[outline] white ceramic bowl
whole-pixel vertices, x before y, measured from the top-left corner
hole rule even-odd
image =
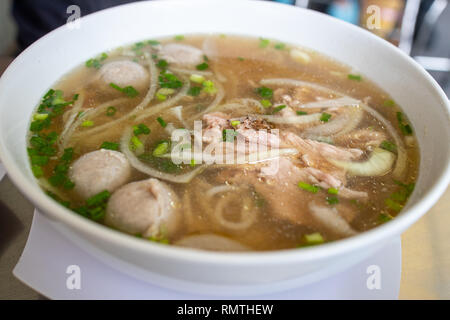
[[[53,221],[56,227],[76,243],[114,267],[137,277],[173,288],[225,294],[245,294],[279,290],[317,280],[356,263],[376,251],[415,222],[434,204],[446,188],[450,178],[450,129],[449,102],[436,82],[410,58],[388,43],[359,28],[315,12],[267,2],[266,1],[148,1],[114,8],[84,17],[79,29],[72,30],[64,26],[54,31],[33,44],[12,63],[0,80],[0,156],[11,179],[30,200]],[[413,125],[419,141],[421,152],[420,173],[415,191],[402,213],[393,221],[354,237],[316,247],[260,253],[225,253],[205,252],[155,244],[126,235],[92,222],[62,207],[46,196],[37,185],[31,172],[26,152],[26,136],[30,116],[41,96],[62,76],[88,59],[103,51],[136,41],[170,35],[192,33],[225,33],[267,37],[312,48],[351,66],[386,90],[404,109]]]

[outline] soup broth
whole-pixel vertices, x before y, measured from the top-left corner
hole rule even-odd
[[[113,228],[150,241],[208,250],[228,251],[273,250],[311,246],[349,237],[378,226],[396,217],[412,192],[418,171],[419,154],[416,138],[406,116],[392,99],[362,74],[317,52],[272,40],[223,35],[191,35],[144,41],[100,54],[65,76],[43,98],[31,120],[28,150],[33,172],[46,193],[78,214]]]

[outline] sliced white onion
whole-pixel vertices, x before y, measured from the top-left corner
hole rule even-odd
[[[277,115],[253,115],[254,117],[258,117],[266,120],[272,123],[283,124],[306,124],[319,121],[321,116],[321,113],[313,113],[315,114],[311,114],[298,116],[285,117]]]
[[[360,105],[361,101],[347,96],[346,96],[335,99],[323,100],[321,100],[312,102],[301,105],[300,108],[304,109],[319,108],[329,108],[350,107],[355,107]]]
[[[304,135],[309,138],[313,139],[317,139],[318,137],[329,136],[333,135],[334,136],[341,135],[351,131],[357,127],[363,117],[363,113],[362,108],[358,107],[351,107],[346,110],[341,114],[337,116],[329,122],[310,128],[309,128],[304,131]]]
[[[395,155],[389,151],[379,148],[375,148],[368,159],[364,162],[346,161],[331,159],[326,159],[330,162],[336,166],[345,169],[350,174],[356,176],[381,176],[385,174],[391,170],[393,164],[395,159]]]

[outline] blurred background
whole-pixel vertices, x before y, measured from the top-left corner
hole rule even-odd
[[[428,70],[450,97],[450,40],[447,33],[450,29],[450,7],[447,0],[272,0],[289,5],[293,5],[320,11],[364,28],[371,29],[367,25],[370,20],[370,16],[379,12],[379,22],[376,28],[369,30],[397,46],[418,61],[424,68]],[[69,15],[67,8],[71,5],[78,5],[81,9],[81,16],[109,7],[135,1],[137,0],[43,0],[1,0],[0,5],[0,73],[4,70],[10,61],[26,47],[43,35],[66,22]]]

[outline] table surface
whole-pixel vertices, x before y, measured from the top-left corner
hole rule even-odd
[[[402,235],[402,275],[400,291],[400,299],[450,299],[450,234],[449,230],[450,222],[450,188],[448,188],[443,196],[429,212],[419,221]],[[20,256],[25,244],[30,229],[34,207],[27,199],[23,197],[7,176],[0,184],[0,299],[42,299],[42,296],[19,281],[12,275],[12,271]]]

